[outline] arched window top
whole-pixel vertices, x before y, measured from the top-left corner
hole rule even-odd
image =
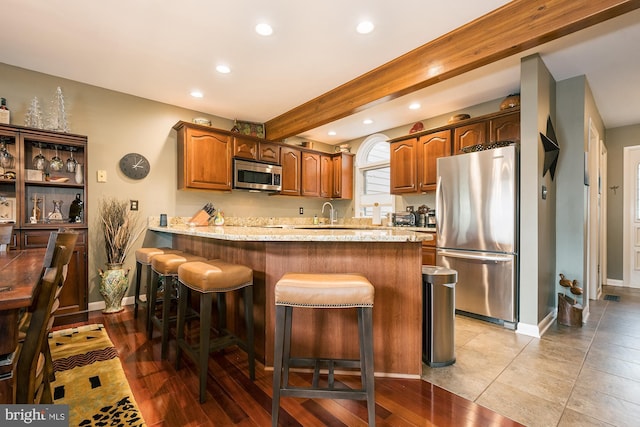
[[[378,204],[382,216],[394,211],[395,199],[390,193],[390,148],[387,135],[381,134],[374,134],[365,139],[356,153],[356,192],[355,209],[357,217],[372,217],[374,206]]]
[[[383,134],[374,134],[365,139],[357,153],[356,158],[356,162],[359,167],[362,167],[368,165],[382,163],[388,163],[390,160],[390,153],[388,141],[389,138]]]

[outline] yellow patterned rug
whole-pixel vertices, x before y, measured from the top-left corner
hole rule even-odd
[[[102,324],[94,324],[52,332],[49,338],[56,379],[51,385],[54,404],[69,404],[69,426],[145,426],[144,421],[132,394],[116,350]]]

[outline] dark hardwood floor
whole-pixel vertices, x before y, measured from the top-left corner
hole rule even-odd
[[[155,331],[153,341],[146,340],[143,309],[135,320],[130,305],[122,313],[105,315],[100,312],[91,312],[88,323],[103,323],[117,350],[136,400],[148,426],[270,426],[272,371],[266,371],[261,363],[256,363],[256,379],[252,382],[248,377],[247,359],[244,352],[233,349],[210,356],[206,403],[198,403],[198,379],[192,363],[185,358],[180,371],[174,368],[175,344],[171,341],[169,361],[160,360],[160,333]],[[375,377],[376,425],[383,426],[518,426],[521,425],[472,402],[422,380]],[[280,426],[366,426],[367,411],[365,401],[287,398],[281,400]],[[359,387],[359,376],[342,375],[335,378],[348,386]],[[300,384],[310,382],[310,374],[293,374],[291,381]],[[80,325],[75,324],[55,329]]]

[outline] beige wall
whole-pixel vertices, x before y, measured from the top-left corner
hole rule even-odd
[[[178,191],[176,172],[176,134],[171,127],[179,120],[191,121],[195,117],[208,117],[215,128],[230,129],[233,124],[230,120],[145,99],[0,63],[0,96],[6,98],[11,112],[12,124],[24,125],[24,117],[33,97],[37,96],[44,108],[48,105],[59,85],[62,89],[71,133],[88,135],[88,197],[85,201],[89,228],[89,302],[102,301],[97,288],[99,281],[96,269],[104,267],[105,257],[95,220],[98,201],[101,196],[113,196],[127,200],[139,200],[141,217],[156,216],[164,212],[169,215],[190,216],[209,201],[230,216],[298,217],[298,207],[304,207],[304,216],[321,215],[321,207],[324,199],[278,196],[240,191],[221,193],[206,191]],[[127,179],[118,170],[118,160],[127,152],[139,152],[150,160],[152,170],[146,179],[139,181]],[[334,201],[339,216],[352,215],[347,209],[348,201]],[[106,170],[108,179],[106,183],[96,183],[96,170]],[[134,256],[128,256],[127,267],[134,267]],[[137,246],[142,245],[144,239],[140,239]]]
[[[623,157],[624,147],[640,145],[640,124],[607,130],[604,139],[607,150],[608,171],[607,180],[608,188],[604,189],[607,193],[607,258],[608,278],[623,282],[623,234],[624,230],[623,217],[623,197],[624,193],[623,184]],[[617,186],[614,193],[612,188]]]

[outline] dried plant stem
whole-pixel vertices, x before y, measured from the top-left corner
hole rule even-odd
[[[129,210],[127,201],[110,198],[105,198],[100,201],[99,211],[105,244],[107,263],[112,264],[122,264],[135,242],[144,230],[137,214]]]

